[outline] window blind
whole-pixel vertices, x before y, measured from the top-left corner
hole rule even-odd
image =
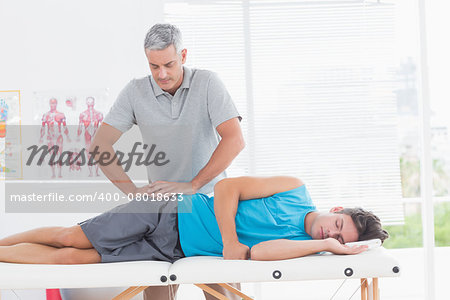
[[[227,87],[244,119],[242,124],[247,146],[229,169],[228,176],[251,175],[269,176],[283,174],[297,176],[305,181],[319,209],[328,209],[336,205],[352,207],[361,206],[376,213],[386,225],[403,223],[403,212],[397,134],[397,115],[394,88],[394,26],[395,8],[392,4],[364,1],[276,1],[254,0],[250,1],[167,1],[165,5],[165,20],[180,27],[188,54],[188,65],[217,72]]]

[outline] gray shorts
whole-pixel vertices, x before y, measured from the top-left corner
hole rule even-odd
[[[116,207],[95,217],[79,223],[83,231],[93,246],[101,256],[101,262],[137,261],[138,260],[155,260],[173,262],[180,258],[184,257],[180,244],[177,221],[177,210],[176,203],[167,201],[155,202],[136,201],[134,200],[130,202]]]

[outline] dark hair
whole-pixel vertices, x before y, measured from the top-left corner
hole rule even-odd
[[[370,212],[358,207],[359,208],[345,208],[342,210],[335,213],[342,213],[351,216],[352,219],[357,229],[358,233],[358,240],[361,241],[379,238],[382,242],[389,237],[388,232],[382,228],[380,219],[374,214]]]

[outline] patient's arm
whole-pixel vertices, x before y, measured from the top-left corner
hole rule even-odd
[[[256,245],[251,248],[251,260],[280,260],[300,257],[324,251],[328,251],[337,254],[358,254],[368,249],[367,245],[350,247],[342,244],[337,240],[333,238],[328,238],[323,240],[293,240],[281,239],[262,242]]]
[[[304,184],[297,178],[285,176],[279,176],[275,177],[247,177],[229,178],[222,180],[215,185],[214,194],[214,209],[216,217],[222,237],[224,247],[223,252],[224,259],[248,259],[249,248],[239,242],[236,232],[235,218],[239,201],[267,197],[277,193],[293,189]]]

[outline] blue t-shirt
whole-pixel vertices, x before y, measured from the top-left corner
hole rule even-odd
[[[239,242],[250,247],[263,241],[279,239],[302,240],[308,240],[313,239],[306,232],[304,226],[305,215],[316,209],[305,186],[305,184],[295,189],[275,194],[269,197],[249,200],[239,201],[235,222]],[[222,256],[223,245],[221,235],[214,211],[214,198],[203,194],[195,194],[179,202],[178,223],[181,247],[186,256],[206,255],[211,256]]]

